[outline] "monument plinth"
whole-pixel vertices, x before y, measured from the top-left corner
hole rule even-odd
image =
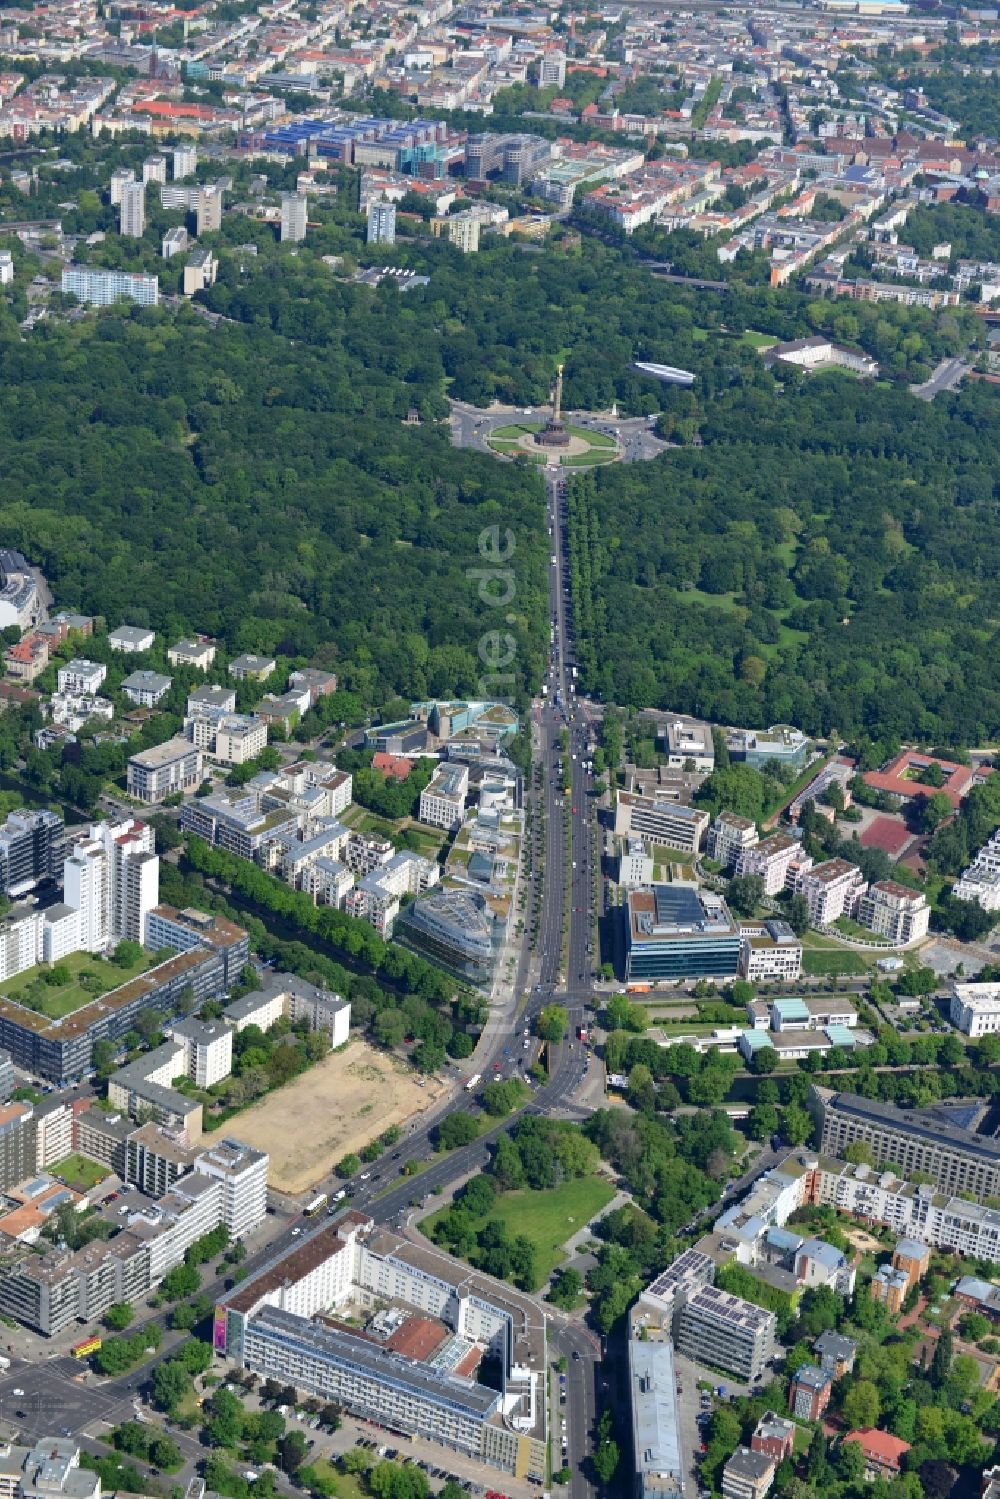
[[[561,363],[557,368],[557,375],[554,394],[552,416],[543,428],[535,434],[535,441],[538,445],[548,448],[569,448],[571,438],[561,418],[563,367]]]

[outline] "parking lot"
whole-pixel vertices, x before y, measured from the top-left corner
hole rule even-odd
[[[539,1488],[488,1467],[480,1461],[418,1437],[411,1439],[382,1429],[360,1419],[345,1416],[341,1428],[333,1434],[318,1431],[312,1434],[316,1444],[315,1454],[333,1458],[358,1445],[374,1456],[392,1457],[399,1461],[414,1461],[426,1471],[432,1491],[437,1492],[451,1477],[467,1488],[473,1495],[484,1496],[487,1490],[515,1499],[537,1499]]]

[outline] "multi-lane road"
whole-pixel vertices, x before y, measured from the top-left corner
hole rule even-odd
[[[593,1002],[594,826],[585,762],[590,731],[583,708],[575,703],[572,672],[573,650],[564,543],[564,475],[552,468],[545,475],[551,542],[550,613],[553,638],[544,696],[535,709],[536,738],[542,773],[540,793],[529,783],[528,794],[541,825],[544,857],[537,955],[523,942],[514,1000],[496,1011],[467,1067],[484,1075],[523,1054],[522,1033],[543,1006],[554,1001],[566,1005],[570,1024],[566,1037],[547,1051],[548,1076],[524,1106],[537,1114],[571,1109],[587,1073],[588,1053],[576,1035]],[[81,1381],[81,1369],[70,1357],[49,1355],[44,1362],[18,1362],[0,1382],[0,1422],[14,1423],[27,1435],[82,1432],[96,1421],[116,1422],[128,1417],[140,1386],[149,1382],[152,1364],[114,1381]],[[393,1152],[350,1182],[350,1206],[368,1212],[378,1223],[406,1230],[413,1204],[483,1168],[496,1137],[512,1120],[494,1126],[469,1146],[435,1156],[433,1149],[434,1128],[457,1101],[453,1098],[427,1114],[404,1135]],[[567,1400],[553,1405],[553,1460],[557,1466],[561,1447],[561,1419],[566,1416],[571,1499],[594,1499],[589,1459],[597,1415],[599,1342],[585,1327],[553,1310],[550,1323],[552,1346],[567,1362]],[[323,1225],[280,1208],[243,1264],[249,1274],[298,1243]],[[568,734],[570,792],[565,796],[559,767],[563,730]],[[168,1332],[156,1361],[173,1351],[182,1336]],[[213,1298],[223,1295],[223,1285],[213,1278],[204,1288]],[[410,1164],[422,1168],[414,1175],[402,1174]],[[344,1184],[330,1181],[332,1191]]]
[[[590,732],[584,709],[576,705],[572,673],[573,649],[564,537],[564,475],[554,468],[545,470],[550,540],[550,620],[553,637],[544,696],[536,707],[536,738],[542,774],[540,794],[528,785],[535,816],[542,821],[544,856],[537,960],[524,943],[518,973],[518,992],[527,996],[523,1005],[510,1007],[501,1025],[489,1025],[468,1068],[487,1077],[498,1060],[503,1064],[522,1053],[521,1033],[544,1005],[556,1001],[566,1006],[570,1024],[565,1040],[547,1049],[548,1078],[524,1105],[533,1112],[548,1113],[571,1108],[587,1073],[588,1053],[575,1034],[594,1000],[592,947],[597,889],[594,860],[594,816],[585,763]],[[414,1200],[422,1200],[486,1166],[495,1137],[512,1122],[497,1124],[470,1145],[435,1157],[432,1152],[433,1129],[454,1101],[422,1119],[366,1179],[350,1182],[351,1205],[396,1230],[406,1228]],[[550,1330],[555,1351],[567,1359],[567,1403],[553,1409],[553,1459],[559,1461],[561,1415],[566,1414],[571,1499],[594,1499],[589,1460],[597,1416],[599,1341],[579,1323],[553,1313]],[[246,1264],[249,1269],[300,1239],[298,1221]],[[570,795],[562,795],[561,734],[568,731]],[[414,1177],[402,1174],[410,1162],[423,1168]],[[568,911],[568,938],[563,955]]]

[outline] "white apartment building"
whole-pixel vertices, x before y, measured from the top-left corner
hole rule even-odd
[[[172,164],[173,180],[178,181],[195,174],[197,166],[197,151],[193,145],[177,145],[172,148]]]
[[[351,1004],[336,993],[307,986],[292,986],[288,992],[288,1012],[293,1022],[306,1020],[313,1031],[322,1031],[328,1036],[332,1050],[346,1044],[349,1038],[351,1011]]]
[[[625,888],[638,888],[652,883],[654,871],[654,863],[652,857],[646,853],[645,846],[641,838],[629,838],[625,848],[619,856],[618,883]]]
[[[736,863],[736,874],[741,875],[754,875],[763,879],[765,892],[770,897],[785,889],[793,864],[804,862],[802,846],[796,839],[785,833],[776,831],[755,845],[742,848],[738,853]]]
[[[806,1180],[806,1201],[832,1207],[867,1221],[886,1225],[895,1235],[916,1237],[928,1245],[1000,1265],[1000,1211],[938,1191],[930,1184],[913,1185],[887,1171],[861,1164],[854,1165],[823,1155],[810,1163],[810,1173]]]
[[[984,982],[953,982],[950,1006],[950,1020],[957,1029],[974,1039],[987,1034],[1000,1033],[1000,984]]]
[[[73,1111],[67,1104],[53,1099],[35,1107],[36,1170],[41,1171],[53,1164],[66,1159],[73,1152]]]
[[[759,840],[759,834],[755,823],[734,813],[722,811],[717,816],[708,831],[707,854],[726,870],[734,868],[742,852],[755,846]]]
[[[265,1220],[267,1209],[267,1182],[269,1158],[264,1154],[228,1136],[197,1155],[195,1172],[222,1182],[222,1218],[233,1240],[239,1240],[259,1227]]]
[[[186,1018],[171,1027],[170,1034],[183,1048],[183,1071],[199,1088],[206,1089],[228,1077],[232,1071],[233,1042],[234,1030],[230,1025],[219,1021],[206,1022],[193,1018]]]
[[[144,937],[146,915],[158,903],[159,859],[155,852],[152,828],[128,818],[119,824],[92,824],[89,835],[79,840],[69,852],[64,864],[64,905],[45,912],[46,945],[60,949],[60,957],[74,950],[100,951],[124,939],[142,943]]]
[[[979,851],[970,866],[964,870],[953,888],[953,893],[957,898],[976,902],[988,911],[1000,911],[1000,831],[999,829]]]
[[[469,771],[467,766],[448,762],[440,766],[425,789],[421,792],[418,817],[419,821],[451,831],[460,827],[464,818],[465,802],[468,791]]]
[[[925,895],[893,880],[884,880],[872,884],[862,896],[858,905],[857,920],[875,933],[885,937],[895,946],[904,946],[919,940],[928,934],[930,909]]]
[[[293,827],[285,830],[276,838],[269,852],[272,869],[276,868],[284,880],[296,889],[307,890],[311,884],[311,872],[322,859],[340,862],[350,833],[348,828],[333,818],[321,818],[314,821],[312,835],[307,838],[299,837],[299,830]]]
[[[80,696],[95,696],[107,677],[107,666],[103,663],[92,662],[84,659],[75,658],[58,669],[57,676],[58,693]]]
[[[787,923],[776,918],[760,922],[740,923],[740,941],[739,975],[750,983],[783,982],[796,982],[801,974],[803,947],[801,941]]]
[[[188,695],[186,706],[187,719],[197,717],[216,718],[237,712],[237,694],[235,689],[214,685],[198,687]]]
[[[347,866],[338,860],[320,857],[304,875],[301,886],[302,890],[311,896],[315,904],[341,908],[354,885],[354,878]]]
[[[559,49],[553,49],[544,51],[539,63],[539,88],[546,88],[550,86],[562,88],[565,82],[567,61],[566,53]]]
[[[134,170],[129,168],[120,168],[111,173],[109,192],[109,199],[112,206],[120,206],[124,189],[136,180]]]
[[[119,226],[122,237],[142,238],[145,227],[145,192],[144,183],[133,182],[123,185],[121,193]]]
[[[124,624],[109,632],[107,639],[109,648],[125,654],[141,654],[151,649],[155,642],[155,632],[147,628],[130,626]]]
[[[388,936],[400,908],[402,895],[424,893],[438,882],[440,872],[437,863],[409,851],[398,852],[384,864],[364,876],[346,898],[345,909],[349,914],[368,921],[382,936]]]
[[[857,867],[842,859],[831,859],[809,869],[801,870],[796,879],[796,892],[803,895],[808,905],[811,923],[816,926],[830,925],[843,915],[853,917],[866,884],[863,876]]]
[[[156,706],[170,689],[172,682],[171,678],[152,670],[136,670],[122,681],[122,692],[136,705],[150,707]]]
[[[219,719],[215,726],[214,746],[210,750],[211,756],[225,764],[242,764],[257,757],[267,745],[268,731],[265,723],[251,715],[227,715]]]
[[[615,832],[619,837],[640,836],[648,841],[687,852],[698,852],[710,822],[709,813],[673,802],[665,798],[621,791],[616,808]]]
[[[130,795],[147,804],[158,802],[168,795],[193,790],[200,784],[203,777],[203,761],[201,751],[186,739],[178,736],[164,743],[131,756],[128,763],[127,789]]]
[[[304,193],[281,193],[280,238],[282,242],[300,242],[305,239],[308,225],[308,201]]]
[[[65,693],[54,693],[49,702],[49,712],[53,723],[63,727],[74,733],[93,718],[107,722],[113,721],[114,709],[111,700],[98,696],[84,696]]]
[[[173,666],[189,666],[206,672],[214,662],[218,647],[211,639],[196,637],[181,639],[167,650],[167,659]]]

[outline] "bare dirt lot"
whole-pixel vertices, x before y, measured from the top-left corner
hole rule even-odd
[[[231,1132],[238,1138],[270,1154],[269,1182],[275,1189],[293,1194],[303,1192],[327,1175],[338,1160],[366,1145],[391,1125],[401,1125],[430,1106],[442,1095],[443,1085],[430,1081],[420,1088],[416,1074],[399,1061],[355,1039],[344,1051],[330,1056],[232,1121]]]

